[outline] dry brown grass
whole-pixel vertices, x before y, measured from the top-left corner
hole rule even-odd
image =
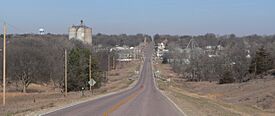
[[[133,83],[135,81],[133,80],[129,80],[128,76],[133,76],[137,77],[137,76],[134,72],[139,69],[140,62],[131,62],[127,64],[123,68],[114,70],[111,71],[109,77],[109,81],[100,88],[95,90],[93,94],[89,91],[85,91],[85,96],[83,97],[81,96],[81,92],[69,92],[67,97],[63,97],[65,95],[59,92],[54,92],[52,88],[43,85],[31,84],[28,89],[36,91],[40,91],[38,92],[31,93],[11,92],[7,92],[6,97],[6,106],[4,107],[1,105],[0,108],[0,115],[25,115],[33,112],[50,109],[53,107],[58,107],[66,105],[72,103],[89,99],[105,94],[123,89],[129,87],[129,85]],[[0,102],[2,105],[2,94],[1,92],[0,97],[1,101]],[[45,91],[52,91],[50,92],[43,92]]]
[[[252,116],[250,115],[261,116],[275,116],[275,100],[272,98],[275,98],[275,79],[266,79],[256,80],[250,81],[246,83],[239,83],[219,85],[214,82],[187,82],[183,79],[178,78],[179,76],[171,70],[170,66],[166,64],[159,64],[155,65],[156,69],[160,70],[162,78],[172,78],[172,82],[170,83],[165,82],[160,79],[158,80],[159,88],[165,92],[184,112],[192,116],[198,116],[196,115],[205,116],[209,115],[214,116],[222,116],[226,115],[230,116],[243,115]],[[262,108],[265,107],[266,109]]]

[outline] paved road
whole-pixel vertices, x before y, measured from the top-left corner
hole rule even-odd
[[[50,113],[44,116],[182,116],[183,114],[164,96],[160,92],[155,86],[154,81],[152,74],[151,55],[153,50],[152,46],[145,49],[145,57],[143,66],[139,80],[135,87],[124,92],[107,96],[91,101],[86,102]]]

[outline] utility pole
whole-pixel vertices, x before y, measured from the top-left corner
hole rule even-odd
[[[91,64],[92,66],[91,61],[91,55],[89,55],[89,80],[90,82],[92,80],[92,76],[91,69],[92,71]],[[90,91],[92,91],[92,85],[90,83]]]
[[[3,106],[5,106],[5,101],[7,100],[5,100],[6,86],[6,23],[4,23],[4,30],[3,45]]]
[[[254,74],[254,78],[256,78],[257,72],[257,53],[255,56],[255,63],[254,72],[255,70]]]
[[[109,67],[110,63],[110,55],[108,54],[107,69],[107,75],[106,76],[108,81],[109,72],[110,66]]]
[[[64,64],[64,76],[65,90],[65,96],[67,96],[67,49],[65,49],[64,58],[65,59]]]
[[[112,69],[116,69],[116,65],[115,62],[116,64],[115,57],[113,57],[112,63],[113,61],[112,66],[113,64]]]

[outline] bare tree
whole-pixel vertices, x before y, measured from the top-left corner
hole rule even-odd
[[[40,51],[32,49],[33,48],[27,47],[14,46],[13,51],[9,53],[9,59],[8,64],[9,73],[11,80],[15,81],[19,81],[22,85],[22,90],[25,94],[26,90],[26,89],[29,85],[31,83],[39,79],[43,79],[44,80],[46,78],[39,78],[41,73],[41,67],[43,67],[45,60],[45,58],[41,55]]]

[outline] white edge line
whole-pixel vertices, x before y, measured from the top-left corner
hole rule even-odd
[[[141,76],[141,72],[143,68],[143,65],[144,61],[141,61],[139,76],[138,80],[134,83],[129,86],[128,88],[124,89],[114,92],[109,93],[99,96],[86,100],[74,103],[72,103],[68,105],[64,106],[66,107],[59,106],[62,108],[58,108],[54,110],[46,112],[47,113],[42,113],[37,116],[41,116],[46,115],[63,109],[64,109],[77,105],[87,102],[97,100],[104,97],[109,96],[116,94],[118,94],[124,92],[133,88],[134,88],[139,81]]]
[[[158,91],[172,103],[177,109],[179,111],[185,116],[187,116],[187,114],[183,112],[183,110],[179,108],[177,104],[173,101],[165,94],[158,88],[156,84],[157,84],[156,81],[155,77],[154,76],[154,71],[153,73],[154,69],[153,60],[151,59],[152,72],[152,76],[154,80],[154,85]]]

